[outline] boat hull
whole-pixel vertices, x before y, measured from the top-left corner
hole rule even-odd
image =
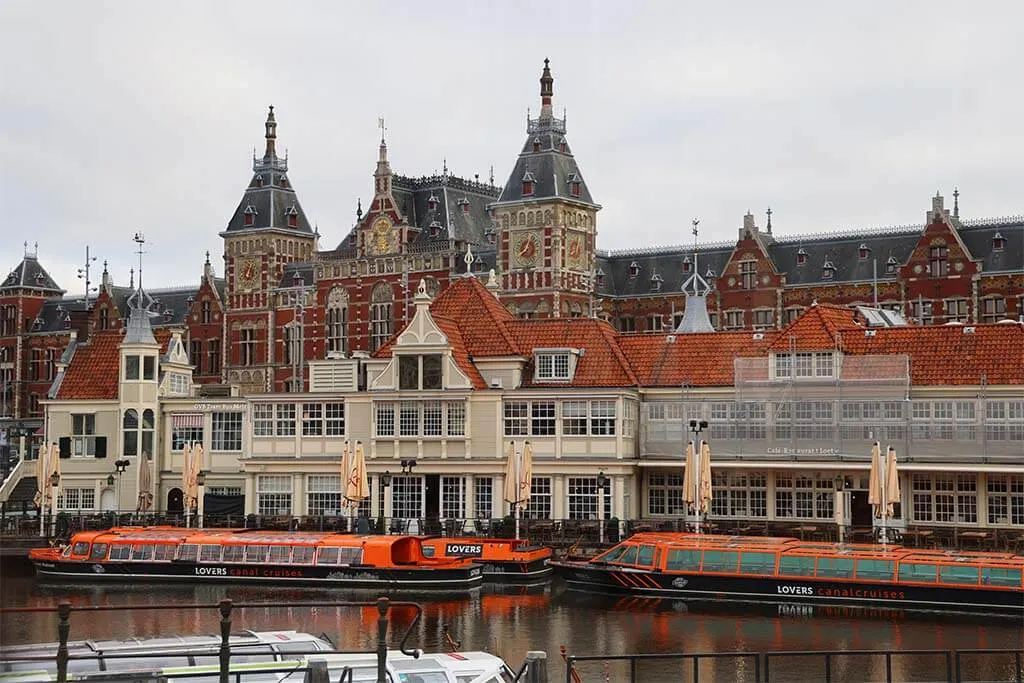
[[[548,582],[554,573],[550,564],[552,553],[551,548],[531,545],[526,541],[479,537],[430,537],[422,539],[424,550],[432,553],[431,557],[451,559],[468,559],[481,565],[485,583],[524,585]]]
[[[728,600],[761,603],[843,604],[881,606],[892,608],[1024,614],[1024,602],[1019,591],[977,588],[960,588],[943,584],[933,586],[861,582],[844,582],[806,578],[781,578],[769,576],[742,576],[650,571],[573,562],[551,562],[556,574],[564,578],[568,589],[601,594],[708,600]]]
[[[372,566],[340,566],[209,563],[176,562],[111,562],[95,563],[76,561],[32,559],[39,578],[66,581],[105,582],[177,581],[190,582],[237,582],[285,585],[316,585],[343,588],[372,588],[392,591],[407,590],[467,591],[481,587],[484,573],[479,565],[450,568],[380,568]]]

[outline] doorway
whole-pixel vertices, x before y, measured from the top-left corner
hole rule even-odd
[[[167,499],[167,504],[166,509],[167,513],[172,515],[184,513],[183,496],[183,492],[178,488],[173,488],[168,492]]]
[[[440,480],[440,475],[436,474],[429,474],[424,477],[425,483],[424,499],[425,501],[425,516],[427,519],[436,520],[440,517],[440,497],[441,493]]]
[[[872,511],[871,506],[868,501],[868,491],[851,491],[851,526],[856,527],[868,527],[872,526]]]

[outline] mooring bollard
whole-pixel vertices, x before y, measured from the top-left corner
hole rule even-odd
[[[528,651],[526,655],[526,661],[528,665],[525,678],[525,683],[548,683],[547,656],[546,651]]]
[[[378,617],[377,669],[377,683],[388,683],[388,676],[386,667],[387,657],[387,638],[389,599],[385,597],[379,597],[377,601]]]
[[[327,662],[321,659],[319,660],[312,660],[308,661],[308,666],[303,679],[303,683],[331,683],[330,678],[330,673]]]
[[[219,675],[220,683],[229,683],[230,675],[230,643],[232,604],[231,599],[222,599],[219,603],[221,642],[219,652]]]
[[[71,610],[71,604],[66,601],[61,601],[58,606],[58,641],[59,641],[57,653],[57,682],[64,683],[67,681],[67,673],[69,656],[68,645],[68,641],[70,626],[69,622]]]

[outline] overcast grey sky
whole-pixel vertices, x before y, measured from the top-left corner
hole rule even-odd
[[[352,225],[357,197],[370,198],[380,116],[387,118],[391,164],[399,174],[420,175],[440,170],[445,157],[454,174],[485,179],[492,164],[502,185],[524,140],[525,108],[539,109],[538,80],[544,56],[551,57],[557,110],[567,107],[570,142],[595,199],[605,207],[598,218],[600,248],[651,246],[689,241],[690,220],[701,218],[702,240],[732,240],[748,208],[762,225],[770,204],[776,234],[920,223],[933,193],[960,187],[964,218],[1024,214],[1024,93],[1022,89],[1024,3],[1016,2],[755,2],[292,2],[140,2],[0,1],[0,136],[3,220],[0,268],[13,267],[21,258],[23,240],[38,241],[40,259],[65,289],[81,291],[75,272],[88,243],[121,284],[127,283],[136,229],[150,240],[145,282],[153,287],[196,283],[208,248],[221,274],[221,231],[250,176],[252,147],[261,145],[265,106],[276,105],[280,146],[289,148],[292,181],[308,216],[320,226],[323,247],[333,247]]]

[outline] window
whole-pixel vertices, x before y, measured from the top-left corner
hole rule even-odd
[[[191,380],[188,374],[176,372],[167,374],[167,390],[169,396],[188,396],[191,392]]]
[[[929,274],[933,277],[946,277],[948,274],[948,249],[945,245],[929,247]]]
[[[968,301],[965,299],[950,299],[945,301],[944,307],[947,322],[955,322],[966,323],[968,320]]]
[[[858,248],[858,256],[859,260],[865,260],[869,257],[870,253],[870,249],[866,244],[862,243]]]
[[[782,554],[779,560],[779,574],[789,576],[813,576],[815,569],[815,558]]]
[[[588,435],[588,401],[565,401],[561,403],[562,415],[562,421],[563,433],[567,435]]]
[[[620,332],[627,333],[632,333],[636,331],[636,321],[635,317],[625,316],[616,319],[616,324]]]
[[[138,455],[138,435],[139,423],[138,412],[133,409],[129,409],[124,412],[122,421],[123,439],[123,455],[128,456],[133,456]]]
[[[504,403],[504,432],[505,436],[525,436],[529,435],[529,402],[521,401],[509,401]]]
[[[591,435],[600,436],[610,436],[615,434],[616,414],[616,402],[613,400],[596,400],[590,402],[590,408],[591,414],[590,425]]]
[[[69,488],[58,489],[57,508],[63,510],[91,510],[95,509],[95,493],[93,488]]]
[[[523,513],[524,517],[532,519],[551,519],[552,513],[552,481],[550,477],[538,477],[534,476],[531,481],[531,496]]]
[[[156,376],[156,358],[153,356],[142,356],[143,364],[143,380],[154,380]]]
[[[440,508],[440,514],[442,518],[451,519],[461,519],[465,517],[465,482],[462,476],[442,476],[440,482],[441,489]]]
[[[934,583],[937,581],[937,565],[920,563],[901,562],[899,566],[899,581],[921,582]]]
[[[18,313],[16,305],[6,305],[2,307],[2,320],[0,320],[0,336],[14,336],[17,332],[17,325]]]
[[[327,352],[348,353],[348,309],[349,297],[346,290],[339,288],[332,289],[328,298],[328,307],[326,312]]]
[[[829,520],[833,519],[834,496],[835,486],[831,476],[824,474],[781,474],[776,477],[775,506],[775,518],[791,518]]]
[[[567,483],[567,509],[569,519],[584,520],[594,520],[599,519],[598,502],[598,489],[596,477],[569,477]],[[603,515],[606,520],[611,518],[611,488],[610,484],[603,491],[604,508]]]
[[[56,362],[59,354],[57,349],[50,348],[45,350],[45,379],[48,381],[52,381],[56,375]]]
[[[910,302],[911,308],[911,317],[917,320],[924,325],[933,323],[933,306],[931,301],[918,299]]]
[[[135,355],[129,355],[125,357],[125,380],[140,380],[140,357]]]
[[[192,340],[189,344],[189,362],[194,368],[195,374],[199,375],[203,374],[203,342],[200,340]]]
[[[219,375],[221,367],[220,339],[212,339],[208,341],[207,345],[209,357],[208,370],[209,374],[214,375]]]
[[[141,439],[141,453],[146,456],[152,457],[154,450],[155,415],[153,410],[147,409],[142,412]]]
[[[982,299],[982,312],[981,321],[984,323],[993,323],[1006,317],[1006,300],[1002,297],[990,297]]]
[[[756,261],[744,261],[739,263],[740,283],[742,289],[750,290],[756,288],[757,284],[757,265]]]
[[[774,310],[770,309],[757,309],[753,311],[753,323],[755,327],[761,327],[765,328],[774,326]]]
[[[890,256],[887,261],[886,266],[886,274],[895,274],[899,266],[899,262],[894,257]]]
[[[745,326],[744,317],[745,311],[725,311],[726,321],[726,329],[740,329]]]
[[[477,518],[488,519],[492,517],[493,494],[493,479],[489,477],[478,477],[474,478],[474,509]]]
[[[442,376],[443,360],[440,354],[431,354],[422,356],[398,356],[399,370],[399,390],[442,390]]]
[[[274,404],[266,403],[255,403],[252,405],[253,417],[253,435],[258,437],[263,436],[274,436]]]
[[[292,477],[288,475],[257,475],[257,513],[261,515],[276,516],[292,514]]]
[[[378,403],[376,406],[376,436],[380,437],[385,436],[395,436],[395,404],[391,403]]]
[[[211,313],[212,306],[210,300],[203,300],[201,303],[201,324],[210,324],[212,320],[212,311]]]
[[[240,364],[246,366],[256,364],[256,330],[247,328],[239,331],[240,354],[239,359]]]
[[[465,436],[466,416],[466,404],[459,402],[447,402],[447,435],[450,437]]]
[[[570,372],[570,354],[568,351],[559,353],[537,353],[536,379],[540,380],[561,381],[568,381],[571,379]]]
[[[376,404],[376,437],[392,437],[396,435],[396,412],[397,414],[397,437],[428,437],[465,436],[466,409],[465,402],[452,402],[431,400],[424,401],[380,402]]]
[[[805,265],[808,259],[808,254],[804,248],[800,248],[797,253],[797,257],[796,259],[797,265]]]
[[[275,404],[275,436],[294,436],[296,432],[296,408],[295,404],[285,403]]]
[[[712,470],[712,474],[714,495],[711,508],[711,515],[717,517],[751,518],[749,517],[763,518],[767,517],[767,479],[765,473],[722,470]]]
[[[323,410],[323,405],[319,403],[304,403],[302,417],[302,436],[323,436],[324,431]]]
[[[660,332],[663,327],[663,317],[659,314],[652,314],[647,317],[647,325],[646,330],[649,332]]]
[[[402,519],[418,519],[424,517],[423,492],[423,478],[419,476],[394,476],[392,480],[392,517]]]
[[[1004,526],[1009,525],[1020,526],[1024,525],[1024,475],[1005,475],[989,474],[987,478],[987,520],[990,525]]]
[[[285,325],[283,331],[282,345],[283,351],[283,361],[287,364],[297,364],[302,354],[302,345],[303,331],[301,323],[297,322],[293,322]]]
[[[95,456],[96,452],[95,433],[95,415],[91,414],[72,414],[72,455],[75,457],[84,457]]]
[[[531,434],[535,436],[552,436],[555,434],[556,424],[555,402],[537,401],[531,403]]]
[[[324,404],[325,426],[324,433],[328,436],[345,436],[345,404],[342,402],[332,402]]]
[[[342,515],[342,503],[343,493],[340,475],[309,475],[307,481],[307,503],[306,510],[308,515]]]
[[[894,562],[889,560],[869,559],[856,559],[856,577],[860,579],[865,579],[891,581],[893,577],[894,569]]]
[[[680,516],[685,514],[685,507],[683,502],[682,473],[653,473],[648,474],[648,515],[665,515]]]
[[[211,450],[218,452],[242,452],[242,412],[212,412],[212,433]]]
[[[394,295],[391,285],[385,282],[380,282],[372,289],[370,310],[371,326],[371,352],[375,352],[389,340],[393,333],[393,309]]]
[[[636,433],[636,427],[639,410],[639,402],[628,399],[624,401],[624,409],[622,433],[623,437],[634,437]]]
[[[919,522],[978,524],[977,509],[977,489],[976,474],[944,474],[913,473],[911,480],[911,497],[913,520]]]

